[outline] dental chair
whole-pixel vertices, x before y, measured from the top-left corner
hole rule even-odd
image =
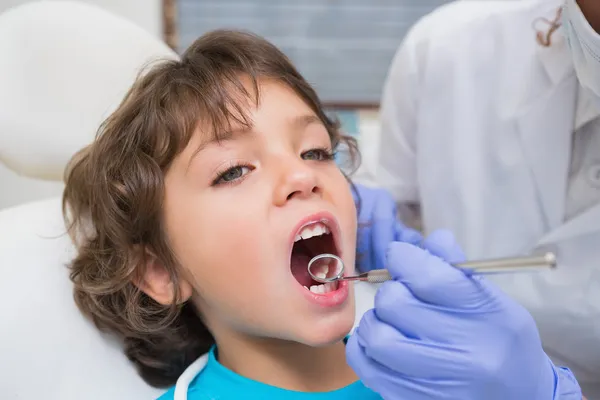
[[[54,4],[32,3],[10,9],[0,15],[0,165],[0,209],[32,200],[60,195],[62,191],[62,167],[74,152],[90,141],[100,121],[117,105],[141,64],[150,61],[152,56],[174,56],[173,52],[164,44],[130,22],[78,1],[59,1]]]
[[[99,333],[89,321],[82,317],[74,304],[67,266],[74,253],[62,220],[60,195],[65,164],[75,152],[92,141],[101,122],[119,103],[143,66],[158,58],[177,58],[176,54],[158,39],[126,20],[108,13],[97,7],[74,1],[41,1],[20,6],[0,14],[0,163],[25,179],[42,180],[58,187],[51,198],[0,210],[0,398],[4,400],[25,400],[34,399],[57,400],[154,399],[165,391],[150,387],[143,381],[123,354],[120,344],[109,336]],[[2,185],[0,196],[13,188]]]
[[[43,1],[18,7],[0,15],[0,161],[13,171],[26,177],[60,183],[66,163],[77,150],[91,142],[100,123],[119,103],[143,65],[154,59],[177,57],[164,43],[127,21],[85,3],[62,1]],[[120,343],[110,336],[101,333],[79,313],[73,300],[67,265],[74,255],[74,249],[65,231],[59,196],[0,210],[0,397],[4,400],[26,400],[33,399],[56,400],[154,399],[165,391],[147,386],[124,355]],[[373,305],[373,288],[363,285],[357,289],[357,317]]]

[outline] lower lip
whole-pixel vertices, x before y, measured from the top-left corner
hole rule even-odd
[[[349,293],[349,281],[338,281],[338,287],[336,290],[326,293],[314,293],[302,286],[298,285],[303,292],[305,296],[309,301],[322,307],[327,308],[338,306],[344,303],[348,297]]]

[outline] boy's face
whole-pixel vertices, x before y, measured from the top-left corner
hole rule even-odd
[[[349,332],[354,321],[354,301],[352,289],[347,283],[309,290],[303,286],[315,285],[306,274],[308,259],[321,252],[334,253],[341,257],[346,267],[346,274],[353,273],[355,260],[356,212],[349,184],[330,156],[332,149],[327,130],[309,107],[288,87],[273,81],[261,81],[259,106],[248,111],[254,127],[249,131],[236,131],[217,143],[199,127],[191,142],[170,168],[166,178],[165,217],[167,235],[183,270],[183,276],[194,290],[193,299],[200,309],[208,326],[219,340],[220,335],[245,335],[288,340],[316,346],[336,341]]]

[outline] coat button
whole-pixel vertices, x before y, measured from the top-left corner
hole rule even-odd
[[[588,173],[588,180],[591,185],[596,188],[600,188],[600,163],[589,168]]]

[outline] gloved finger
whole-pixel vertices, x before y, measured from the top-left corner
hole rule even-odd
[[[367,272],[373,269],[376,269],[375,262],[372,258],[372,239],[371,241],[372,233],[372,226],[369,224],[359,224],[357,230],[356,262],[357,268],[360,272]]]
[[[448,386],[456,383],[453,381],[442,382],[425,378],[415,378],[411,376],[404,375],[385,366],[380,364],[365,354],[364,350],[358,342],[357,337],[353,335],[348,341],[346,348],[346,352],[348,363],[360,379],[364,385],[380,395],[385,400],[409,399],[414,400],[423,400],[436,399],[445,400],[454,399],[453,393]]]
[[[388,248],[387,267],[393,279],[404,284],[416,298],[423,302],[445,307],[470,309],[481,306],[483,302],[489,301],[489,294],[484,290],[479,282],[466,276],[463,272],[444,261],[440,258],[431,254],[427,251],[411,245],[399,242],[392,242]]]
[[[389,325],[379,320],[373,310],[369,310],[362,318],[358,328],[351,338],[356,340],[364,355],[378,364],[407,377],[418,378],[452,379],[465,373],[458,364],[467,365],[462,363],[466,355],[445,344],[408,338],[404,333]]]
[[[428,237],[423,240],[422,247],[427,250],[432,254],[440,258],[449,263],[456,263],[465,261],[465,257],[464,253],[456,241],[452,232],[448,230],[435,230]]]
[[[352,188],[353,199],[357,208],[359,224],[369,223],[377,216],[381,217],[381,210],[384,210],[393,208],[395,217],[395,204],[390,194],[385,190],[377,188],[373,188],[358,184],[354,184]],[[379,206],[380,211],[376,211]],[[389,204],[388,208],[385,204]]]
[[[398,241],[415,245],[420,246],[423,240],[421,233],[416,230],[404,225],[403,223],[396,219],[395,224],[395,236],[394,241]]]
[[[401,354],[396,354],[388,338],[396,336],[403,338],[402,333],[394,330],[391,327],[387,328],[378,321],[373,310],[369,310],[363,316],[356,330],[349,338],[346,345],[347,362],[365,384],[375,378],[379,378],[380,370],[387,368],[367,355],[366,349],[381,344],[380,340],[386,341],[387,352],[394,353],[393,357],[401,357]],[[362,336],[359,331],[363,332]]]
[[[374,304],[374,311],[378,320],[392,327],[410,339],[440,343],[447,342],[449,337],[457,333],[462,335],[466,321],[456,317],[460,310],[454,311],[452,316],[448,316],[438,307],[425,303],[414,297],[411,291],[399,281],[387,281],[376,292]]]
[[[354,371],[359,378],[366,386],[375,391],[377,388],[377,383],[380,377],[380,371],[383,367],[377,363],[366,355],[363,348],[359,343],[357,334],[352,334],[349,338],[346,344],[346,360],[348,364]]]
[[[394,241],[395,237],[396,205],[390,194],[386,190],[371,188],[361,185],[354,185],[352,192],[355,203],[357,207],[358,213],[357,250],[357,266],[360,272],[364,272],[374,269],[378,269],[385,268],[385,256],[387,247],[390,242]]]
[[[354,371],[364,385],[380,395],[384,399],[388,400],[409,398],[415,400],[421,400],[421,397],[415,397],[415,392],[419,392],[420,386],[414,384],[411,378],[404,378],[399,373],[388,368],[380,364],[365,354],[364,348],[359,344],[358,335],[352,335],[348,340],[346,346],[346,357],[348,364]],[[423,399],[428,398],[432,397],[423,397]]]
[[[394,241],[396,234],[396,205],[391,196],[384,192],[380,195],[376,199],[372,215],[372,232],[371,243],[374,263],[373,268],[377,269],[381,269],[385,268],[387,246]]]

